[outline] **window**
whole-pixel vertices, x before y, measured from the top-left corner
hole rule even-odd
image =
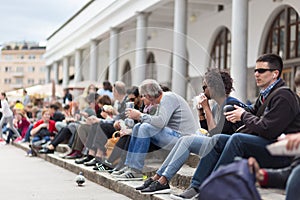
[[[35,67],[33,66],[29,66],[28,68],[28,72],[34,72],[35,71]]]
[[[27,84],[32,85],[34,84],[34,79],[28,79],[27,82]]]
[[[28,59],[35,59],[35,55],[30,55],[29,54]]]
[[[39,70],[41,73],[45,73],[46,71],[46,67],[40,67]]]
[[[300,57],[300,42],[299,44],[300,36],[300,21],[299,16],[293,8],[289,7],[282,10],[275,18],[269,30],[264,52],[265,53],[274,53],[279,55],[285,59],[290,59]]]
[[[5,78],[4,81],[5,84],[11,84],[11,79],[9,78]]]
[[[123,75],[121,80],[127,85],[131,85],[131,66],[128,60],[126,60],[125,63],[124,70],[123,68],[123,73],[122,73]]]
[[[266,42],[264,48],[264,53],[274,53],[280,55],[284,61],[291,60],[288,64],[285,64],[281,77],[285,80],[286,84],[291,88],[294,88],[294,77],[298,66],[299,68],[300,48],[300,21],[299,16],[295,10],[291,7],[286,7],[278,13],[279,14],[275,17],[271,26],[269,29]]]
[[[39,79],[39,84],[45,84],[45,79]]]
[[[147,60],[146,61],[147,65],[146,66],[146,70],[145,75],[146,79],[157,79],[157,68],[155,58],[153,53],[151,52],[149,52],[147,56]]]
[[[23,78],[16,78],[15,82],[16,81],[15,83],[18,84],[23,84]]]
[[[5,55],[5,60],[12,60],[13,58],[13,56],[11,55]]]
[[[213,46],[210,55],[210,67],[216,67],[222,70],[225,69],[229,69],[231,64],[231,36],[230,32],[227,28],[223,28],[219,33],[216,38],[213,44]]]
[[[5,72],[11,72],[12,70],[13,69],[9,66],[6,66],[5,68]]]
[[[23,72],[23,69],[25,68],[18,66],[20,67],[16,67],[16,72]]]

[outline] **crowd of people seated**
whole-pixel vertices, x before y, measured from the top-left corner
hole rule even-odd
[[[182,194],[171,194],[171,199],[191,199],[196,197],[199,192],[199,187],[219,166],[231,163],[236,156],[249,158],[249,168],[254,173],[262,186],[281,187],[287,187],[287,199],[295,199],[299,196],[296,185],[299,181],[298,168],[299,159],[289,156],[272,156],[265,146],[275,142],[282,133],[287,134],[288,149],[298,148],[300,144],[300,127],[299,118],[300,110],[298,97],[292,90],[284,88],[285,82],[280,78],[283,67],[282,59],[278,55],[272,54],[266,54],[259,57],[256,61],[254,72],[256,83],[260,90],[259,96],[253,105],[248,105],[229,95],[233,89],[233,80],[228,72],[215,69],[210,69],[204,74],[202,86],[203,92],[197,97],[197,106],[198,118],[196,119],[187,101],[153,79],[144,80],[139,86],[128,87],[122,81],[116,81],[113,85],[108,81],[103,81],[103,87],[99,89],[94,85],[90,85],[80,97],[74,98],[66,89],[63,106],[56,102],[37,110],[29,103],[21,110],[9,108],[4,92],[0,95],[2,117],[0,123],[3,127],[0,132],[2,140],[2,129],[7,135],[8,140],[13,139],[17,142],[29,142],[31,148],[30,155],[46,153],[54,153],[57,146],[62,143],[67,143],[71,151],[63,158],[72,159],[79,165],[92,166],[95,171],[107,171],[117,180],[142,180],[146,155],[154,148],[168,150],[169,154],[154,176],[150,177],[140,186],[135,189],[145,194],[166,193],[171,192],[169,182],[186,161],[190,153],[198,154],[201,158],[193,176],[190,186]],[[113,137],[119,137],[112,151],[108,153],[106,144]],[[232,105],[232,110],[223,110],[227,105]],[[200,128],[208,130],[206,135],[201,132]]]

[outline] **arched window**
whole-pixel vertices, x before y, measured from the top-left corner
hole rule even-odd
[[[226,28],[224,26],[217,35],[213,44],[213,46],[210,55],[210,62],[209,66],[212,67],[216,67],[222,70],[225,69],[229,69],[231,64],[231,35],[230,31]]]
[[[270,28],[269,29],[264,49],[264,53],[274,53],[280,55],[284,61],[290,60],[285,63],[284,69],[282,74],[282,78],[286,81],[287,85],[293,88],[294,84],[294,77],[296,73],[297,69],[299,69],[300,63],[300,41],[299,43],[300,37],[300,21],[298,13],[291,7],[286,7],[278,13],[274,19]]]
[[[146,79],[156,79],[157,77],[157,71],[155,58],[153,53],[151,52],[149,52],[147,56],[146,64],[147,62],[146,69],[146,73],[145,75]]]
[[[127,87],[130,87],[132,84],[131,79],[132,81],[131,76],[131,68],[130,64],[128,60],[126,60],[123,71],[121,80],[124,82]]]

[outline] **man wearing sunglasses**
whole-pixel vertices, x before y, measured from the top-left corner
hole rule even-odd
[[[171,196],[172,199],[190,199],[198,193],[198,188],[208,176],[220,166],[233,162],[235,157],[255,157],[261,166],[266,167],[271,167],[276,168],[288,166],[291,162],[291,157],[274,157],[270,155],[265,146],[275,141],[283,133],[294,133],[300,131],[300,123],[295,119],[300,117],[299,112],[300,109],[295,95],[290,89],[276,89],[286,85],[280,77],[283,67],[282,59],[278,55],[272,54],[266,54],[261,56],[257,59],[254,74],[257,86],[261,89],[260,96],[255,103],[253,109],[247,111],[243,108],[234,105],[235,110],[224,113],[228,121],[234,122],[242,121],[248,130],[247,132],[236,133],[230,136],[223,134],[214,135],[209,142],[209,147],[205,150],[207,154],[201,159],[192,179],[190,187],[181,194]],[[264,102],[267,104],[266,109],[261,109],[264,112],[259,111]],[[276,90],[275,95],[270,95]],[[262,113],[260,117],[258,112]]]

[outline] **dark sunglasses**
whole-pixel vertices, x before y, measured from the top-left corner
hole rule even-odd
[[[207,85],[203,85],[202,88],[204,92],[208,86]]]
[[[261,74],[266,72],[267,71],[274,71],[277,69],[269,69],[261,68],[257,68],[259,69],[255,69],[254,72],[254,73],[257,72]]]

